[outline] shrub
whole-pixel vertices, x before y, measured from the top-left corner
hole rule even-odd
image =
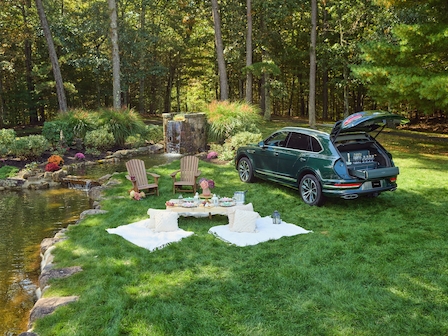
[[[53,147],[57,147],[59,145],[63,145],[72,143],[74,138],[74,133],[73,126],[68,122],[64,120],[54,120],[56,121],[45,122],[43,126],[42,134]]]
[[[219,153],[218,156],[219,159],[227,161],[233,159],[236,153],[236,150],[240,147],[250,143],[257,143],[263,139],[261,133],[254,134],[250,132],[241,132],[227,139],[226,140],[223,145],[211,145],[211,149]]]
[[[226,101],[220,102],[215,101],[208,105],[206,112],[208,120],[208,135],[210,140],[221,143],[226,139],[235,134],[240,132],[247,131],[254,133],[258,133],[259,131],[256,124],[261,121],[261,118],[256,107],[242,102],[235,102],[231,103]]]
[[[58,155],[52,155],[48,158],[47,162],[50,163],[54,163],[58,165],[58,166],[62,166],[64,163],[64,162],[63,158]]]
[[[16,132],[12,129],[1,129],[0,132],[0,155],[5,155],[9,153],[10,152],[10,148],[16,137]]]
[[[60,166],[53,162],[46,164],[45,169],[45,171],[50,172],[52,172],[60,170],[61,168]]]
[[[107,126],[103,126],[95,130],[87,132],[84,140],[85,144],[88,149],[92,150],[100,151],[109,149],[114,146],[115,141],[114,137]]]
[[[145,141],[140,134],[136,134],[138,135],[132,135],[127,137],[125,141],[125,146],[129,148],[136,148],[141,147],[145,145]]]
[[[162,126],[154,125],[146,125],[145,128],[144,135],[145,139],[149,141],[153,141],[155,143],[162,141],[163,141],[163,128]]]
[[[13,143],[11,147],[11,151],[14,156],[24,159],[35,159],[41,156],[48,148],[48,142],[44,136],[40,135],[28,135],[30,136],[17,138]]]

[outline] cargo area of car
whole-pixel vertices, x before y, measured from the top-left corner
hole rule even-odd
[[[398,173],[398,168],[394,167],[387,153],[374,141],[343,141],[336,144],[336,148],[340,152],[341,156],[345,161],[349,174],[352,176],[363,179],[371,179],[397,175]]]

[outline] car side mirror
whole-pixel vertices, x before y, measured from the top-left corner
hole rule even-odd
[[[258,144],[258,146],[262,148],[266,146],[265,145],[264,141],[260,141]]]

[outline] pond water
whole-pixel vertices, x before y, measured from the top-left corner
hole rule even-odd
[[[53,237],[60,230],[77,221],[81,212],[92,207],[85,191],[62,188],[55,189],[45,190],[6,191],[0,192],[0,335],[17,335],[26,330],[29,313],[34,304],[34,294],[40,270],[40,243],[45,238]],[[88,166],[75,174],[88,178],[95,179],[110,173],[126,171],[124,160],[116,164],[107,164]],[[142,158],[145,162],[147,168],[168,163],[180,158],[178,155],[169,155],[161,154]]]

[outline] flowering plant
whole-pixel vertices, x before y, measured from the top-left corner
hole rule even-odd
[[[60,170],[62,168],[59,165],[53,162],[48,163],[45,167],[45,171],[50,172],[52,172]]]
[[[48,164],[53,163],[59,166],[63,165],[64,163],[64,161],[62,157],[58,155],[51,155],[48,159]]]
[[[82,153],[79,152],[75,154],[75,159],[78,160],[83,160],[85,159],[85,155]]]
[[[144,192],[143,191],[141,192],[137,192],[133,190],[131,190],[130,193],[130,198],[136,200],[140,200],[146,196]]]

